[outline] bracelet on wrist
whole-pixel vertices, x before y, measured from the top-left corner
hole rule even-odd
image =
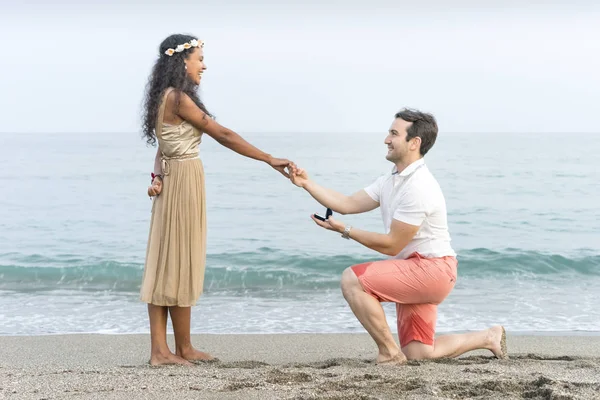
[[[342,238],[350,240],[350,232],[352,228],[352,226],[351,225],[347,225],[342,233]]]
[[[156,177],[160,178],[162,182],[163,180],[163,175],[159,174],[157,174],[151,173],[151,182],[153,182]]]

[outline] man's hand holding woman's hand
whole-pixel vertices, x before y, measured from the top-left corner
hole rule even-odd
[[[304,169],[298,168],[294,165],[293,168],[288,168],[288,170],[291,182],[295,185],[299,187],[304,188],[309,179],[307,172]]]

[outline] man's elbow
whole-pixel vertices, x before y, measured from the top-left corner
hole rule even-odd
[[[383,253],[389,256],[395,256],[401,252],[403,250],[404,246],[393,243],[388,245],[384,249]]]
[[[393,257],[393,254],[386,248],[382,249],[379,252],[384,255],[388,256]]]
[[[383,250],[383,254],[387,255],[388,256],[393,257],[397,255],[401,251],[396,251],[393,249],[388,249],[390,248]]]

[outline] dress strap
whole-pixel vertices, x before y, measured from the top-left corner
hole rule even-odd
[[[162,128],[164,116],[164,112],[166,107],[166,100],[168,96],[174,89],[172,88],[167,88],[164,93],[159,107],[156,124],[155,131],[157,137],[160,137],[162,134]]]

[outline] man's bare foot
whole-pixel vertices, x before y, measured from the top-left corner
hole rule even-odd
[[[505,330],[503,326],[494,326],[488,330],[488,349],[499,359],[507,359],[508,357],[506,342],[506,334]]]
[[[186,360],[193,361],[212,361],[216,358],[208,353],[202,352],[193,348],[193,347],[186,348],[188,349],[177,350],[177,356],[178,356]]]
[[[181,357],[170,352],[166,353],[162,353],[152,354],[149,362],[151,366],[174,365],[193,366],[193,364]]]
[[[407,363],[407,359],[405,355],[400,351],[397,354],[390,357],[388,356],[384,356],[380,354],[378,356],[376,362],[377,365],[400,365],[405,364]]]

